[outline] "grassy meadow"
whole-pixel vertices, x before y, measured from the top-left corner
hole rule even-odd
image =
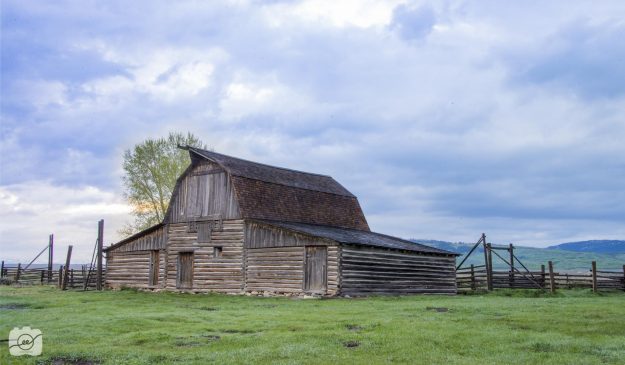
[[[562,291],[554,295],[533,291],[499,291],[485,295],[379,297],[349,299],[321,299],[266,298],[210,294],[147,293],[129,290],[96,292],[60,291],[51,287],[0,287],[0,333],[4,341],[13,327],[29,326],[43,331],[43,355],[38,357],[10,357],[5,341],[0,352],[0,364],[61,364],[65,363],[140,364],[375,364],[398,363],[421,364],[625,364],[625,293],[592,294],[587,291]]]

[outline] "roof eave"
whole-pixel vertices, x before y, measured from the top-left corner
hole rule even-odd
[[[120,247],[129,242],[141,237],[145,235],[153,232],[157,230],[165,225],[165,223],[159,223],[155,225],[145,229],[126,238],[114,244],[103,249],[104,252]]]

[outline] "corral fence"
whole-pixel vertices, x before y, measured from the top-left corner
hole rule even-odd
[[[83,289],[97,289],[97,269],[92,268],[88,265],[81,265],[80,268],[71,268],[65,271],[65,266],[61,265],[57,270],[49,270],[46,268],[30,268],[24,269],[21,264],[12,266],[6,265],[2,262],[0,268],[0,280],[3,284],[27,286],[28,285],[56,285],[60,288]]]
[[[502,289],[542,289],[554,291],[558,289],[588,288],[594,291],[603,290],[625,290],[625,264],[622,271],[616,271],[598,270],[596,264],[593,260],[590,270],[586,273],[554,272],[553,264],[549,262],[547,270],[543,264],[540,271],[516,271],[510,270],[504,271],[488,270],[486,265],[480,265],[461,268],[456,271],[458,291],[477,290]]]
[[[464,257],[456,268],[457,287],[459,291],[468,290],[483,290],[490,291],[494,289],[548,289],[553,293],[556,289],[569,288],[591,288],[595,293],[599,290],[625,290],[625,264],[622,271],[612,271],[598,270],[596,261],[592,261],[590,273],[562,273],[554,271],[553,261],[548,261],[548,271],[545,270],[545,265],[541,265],[541,271],[530,271],[515,253],[515,246],[511,243],[505,246],[497,245],[487,242],[486,236],[483,232],[480,238]],[[479,247],[484,255],[484,265],[477,265],[463,266],[471,255],[479,252]],[[507,270],[493,270],[493,262],[494,258],[507,266]]]
[[[49,235],[48,243],[27,265],[18,264],[14,266],[6,265],[4,261],[1,262],[0,271],[0,284],[17,285],[51,284],[56,283],[63,290],[70,288],[81,288],[84,290],[91,288],[98,290],[102,290],[105,276],[105,269],[103,263],[103,243],[104,219],[98,222],[98,234],[95,242],[90,265],[81,265],[80,269],[71,268],[71,261],[73,245],[68,246],[65,264],[60,266],[58,270],[53,270],[54,248],[54,234]],[[47,253],[47,267],[41,268],[30,268],[44,253]]]

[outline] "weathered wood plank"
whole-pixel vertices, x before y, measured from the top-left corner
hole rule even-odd
[[[346,295],[364,295],[373,294],[432,293],[455,294],[457,289],[455,269],[455,258],[450,258],[438,256],[429,256],[424,254],[394,251],[375,248],[351,246],[342,246],[340,257],[340,293]]]

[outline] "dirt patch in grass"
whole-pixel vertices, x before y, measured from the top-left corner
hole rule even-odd
[[[347,330],[352,331],[359,331],[363,329],[363,327],[355,324],[348,324],[345,326]]]
[[[226,329],[222,329],[224,330],[220,330],[219,332],[231,334],[249,334],[261,332],[262,331],[252,330],[248,330]]]
[[[449,310],[449,308],[443,307],[429,307],[429,306],[425,309],[428,310],[435,311],[440,313],[444,312],[448,312]]]
[[[220,340],[221,338],[220,336],[211,334],[203,334],[196,336],[187,338],[183,337],[176,338],[175,346],[180,347],[194,347],[208,344],[208,343]]]
[[[344,343],[343,341],[343,346],[347,348],[354,348],[360,346],[360,343],[357,341],[345,341]]]
[[[538,342],[534,342],[530,347],[530,350],[534,352],[539,352],[543,353],[552,352],[558,352],[560,347],[549,343]]]
[[[53,365],[92,365],[99,364],[101,363],[97,360],[88,359],[82,358],[64,358],[60,357],[62,358],[55,358],[51,359],[50,364]]]
[[[0,310],[15,310],[30,309],[31,307],[30,305],[21,303],[7,303],[5,304],[1,304],[0,306]]]
[[[269,308],[275,308],[279,306],[276,304],[260,304],[255,306],[258,306],[256,307]]]

